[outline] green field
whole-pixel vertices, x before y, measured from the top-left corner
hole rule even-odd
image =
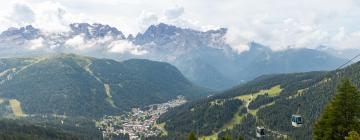
[[[21,117],[25,116],[25,115],[22,110],[21,105],[21,104],[18,100],[14,99],[10,99],[12,100],[9,100],[9,104],[13,113],[15,116],[16,117]]]
[[[275,97],[273,96],[277,96],[281,93],[282,89],[280,85],[276,85],[278,86],[275,86],[269,89],[263,90],[261,90],[255,93],[252,93],[248,94],[235,97],[237,99],[244,101],[250,101],[256,98],[257,96],[266,94],[266,93],[270,96]]]

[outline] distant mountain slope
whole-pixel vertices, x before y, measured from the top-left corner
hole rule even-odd
[[[273,51],[268,47],[255,42],[248,42],[249,50],[239,53],[228,44],[226,40],[228,30],[224,28],[214,30],[202,31],[178,27],[162,23],[155,25],[151,25],[145,32],[136,34],[136,36],[130,35],[126,38],[122,32],[114,27],[101,24],[75,23],[69,25],[69,31],[58,33],[50,33],[44,32],[30,25],[25,27],[8,29],[0,34],[0,56],[17,56],[41,54],[52,52],[75,52],[89,56],[110,58],[120,60],[126,60],[131,58],[146,59],[157,61],[167,62],[175,66],[191,81],[201,86],[218,90],[223,90],[253,79],[264,74],[302,72],[318,70],[331,70],[346,60],[335,57],[326,53],[320,49],[289,49],[281,51]]]
[[[320,51],[311,49],[289,49],[281,51],[272,51],[269,47],[253,42],[248,43],[250,49],[239,54],[231,48],[231,46],[225,41],[226,37],[227,29],[223,28],[216,30],[211,30],[204,32],[188,29],[181,28],[174,26],[162,23],[150,26],[143,34],[138,34],[133,42],[136,44],[141,45],[146,49],[150,50],[149,59],[165,61],[175,65],[191,80],[203,86],[215,89],[225,89],[233,86],[253,79],[264,74],[302,72],[321,70],[332,70],[345,61],[341,59]]]
[[[236,63],[240,70],[236,75],[238,76],[237,78],[247,81],[259,76],[259,75],[279,73],[307,72],[311,71],[332,70],[336,68],[341,64],[345,62],[345,60],[341,59],[320,51],[309,49],[290,49],[282,51],[273,51],[264,46],[256,43],[252,43],[250,50],[239,55],[237,57],[238,62]]]
[[[19,123],[19,121],[11,120],[0,120],[0,139],[7,140],[35,140],[33,139],[40,140],[97,140],[101,139],[101,134],[100,132],[84,133],[80,132],[81,129],[77,128],[74,130],[73,128],[71,131],[67,130],[63,130],[63,128],[48,126],[41,126],[27,123],[23,122]]]
[[[0,59],[0,70],[2,70],[0,77],[0,97],[6,100],[15,99],[20,103],[22,109],[25,114],[53,114],[73,116],[85,116],[98,117],[107,114],[115,114],[129,109],[133,107],[140,107],[155,103],[165,102],[178,96],[182,95],[189,99],[193,99],[207,95],[207,90],[195,86],[184,77],[175,67],[170,64],[146,60],[137,59],[120,62],[108,59],[99,59],[69,54],[58,54],[40,57]]]
[[[245,136],[246,139],[251,139],[256,137],[255,130],[256,126],[265,126],[267,135],[264,139],[284,139],[288,138],[297,139],[311,139],[312,129],[315,121],[319,116],[324,107],[335,93],[337,83],[344,77],[350,78],[355,85],[359,88],[360,70],[360,61],[341,70],[328,72],[313,72],[289,74],[269,75],[260,77],[247,83],[206,99],[188,103],[166,113],[160,117],[159,123],[165,123],[165,127],[170,135],[164,139],[170,139],[175,135],[186,135],[192,130],[197,132],[204,139],[220,137],[228,134],[237,139],[241,136]],[[292,128],[290,120],[291,115],[296,113],[298,104],[301,104],[300,112],[303,116],[304,122],[304,127],[300,128]],[[210,117],[219,113],[224,116],[231,114],[233,117],[229,119],[228,117],[216,118]],[[243,102],[243,104],[225,104],[225,102],[231,100],[237,100]],[[220,103],[224,104],[217,104],[217,109],[211,109],[213,103]],[[200,124],[197,123],[204,119],[209,119],[205,122]]]

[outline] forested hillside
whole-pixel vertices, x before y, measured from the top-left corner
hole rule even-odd
[[[356,63],[343,69],[329,72],[315,72],[288,74],[272,75],[262,76],[252,81],[224,92],[221,94],[199,101],[189,103],[174,109],[163,115],[160,119],[158,123],[164,123],[168,133],[168,137],[162,137],[169,139],[176,135],[187,135],[190,131],[194,131],[203,139],[215,139],[229,134],[234,140],[244,136],[246,139],[255,138],[255,130],[256,126],[264,126],[266,130],[267,136],[263,139],[311,139],[312,132],[315,121],[334,94],[338,82],[344,77],[348,77],[359,89],[360,83],[360,63]],[[300,113],[303,117],[304,121],[304,126],[300,128],[293,128],[290,121],[291,115],[297,112],[298,105],[300,105]],[[206,123],[196,123],[203,119],[207,119]],[[240,103],[226,103],[226,101],[238,102]],[[214,103],[217,103],[216,109],[212,107]],[[214,117],[218,115],[224,116],[220,118]]]
[[[313,140],[355,140],[360,139],[359,133],[360,131],[360,101],[359,103],[360,97],[360,93],[358,89],[353,85],[349,79],[345,78],[338,85],[336,93],[329,103],[326,106],[317,120],[315,125],[313,129]]]
[[[96,140],[101,139],[101,134],[100,132],[96,133],[85,133],[80,131],[79,128],[75,129],[67,130],[57,127],[49,126],[46,127],[27,123],[22,121],[20,122],[17,120],[0,120],[0,139],[5,140]]]
[[[170,64],[146,60],[135,59],[122,62],[106,59],[100,59],[70,54],[56,54],[30,58],[16,58],[0,59],[0,94],[1,114],[6,115],[2,112],[12,112],[17,116],[36,114],[51,114],[71,116],[101,117],[106,114],[116,114],[134,107],[140,107],[151,104],[165,102],[180,95],[184,96],[188,99],[192,100],[200,97],[207,96],[208,90],[195,86],[182,75],[175,67]],[[9,105],[10,111],[3,107]]]

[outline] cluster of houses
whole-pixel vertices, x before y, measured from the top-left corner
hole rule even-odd
[[[174,100],[169,101],[165,103],[160,104],[156,104],[145,107],[143,109],[137,108],[133,108],[131,111],[118,116],[106,116],[96,123],[96,126],[102,131],[104,139],[113,135],[125,134],[129,135],[130,140],[139,140],[144,137],[155,136],[164,133],[162,129],[155,127],[157,119],[170,108],[178,106],[185,103],[187,101],[181,96],[180,96]]]

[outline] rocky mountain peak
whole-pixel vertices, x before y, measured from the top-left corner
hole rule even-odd
[[[16,28],[12,27],[7,30],[3,32],[2,32],[0,36],[3,38],[4,37],[11,37],[13,36],[22,37],[26,39],[34,39],[38,37],[40,32],[40,30],[36,28],[35,29],[32,25],[28,25],[24,27]]]
[[[104,37],[108,35],[120,39],[125,39],[125,37],[123,33],[116,28],[108,25],[105,25],[97,23],[91,24],[93,25],[86,23],[72,23],[74,24],[70,24],[71,32],[72,35],[76,35],[85,34],[86,37],[89,38],[93,38]]]

